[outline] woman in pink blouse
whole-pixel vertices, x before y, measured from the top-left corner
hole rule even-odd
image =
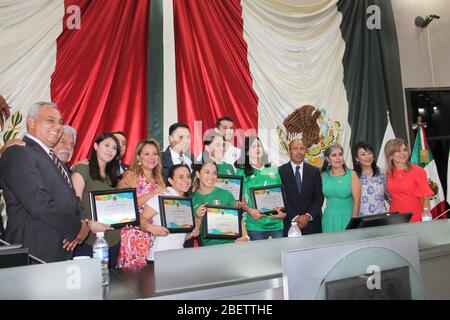
[[[131,169],[129,171],[125,171],[122,179],[118,184],[118,188],[136,188],[137,200],[140,212],[141,214],[144,204],[151,198],[166,191],[162,176],[162,168],[160,154],[160,148],[158,142],[152,139],[139,142],[134,153]],[[137,228],[123,228],[121,231],[121,245],[118,264],[118,268],[141,267],[147,264],[146,260],[154,237],[149,232],[144,232]]]

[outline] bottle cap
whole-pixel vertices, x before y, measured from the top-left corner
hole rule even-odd
[[[104,232],[97,232],[96,235],[98,237],[104,237]]]

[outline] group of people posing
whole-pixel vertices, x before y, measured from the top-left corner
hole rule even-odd
[[[429,198],[434,192],[429,188],[426,172],[421,168],[410,163],[407,143],[399,138],[389,141],[384,149],[387,168],[377,168],[373,147],[364,142],[357,143],[352,149],[353,169],[347,167],[344,160],[344,148],[338,144],[332,144],[324,151],[322,168],[315,168],[304,161],[307,149],[301,139],[293,139],[289,144],[290,161],[278,168],[270,162],[268,154],[257,136],[247,136],[239,149],[233,146],[234,126],[232,117],[223,117],[217,120],[214,134],[208,136],[204,142],[204,152],[195,159],[190,152],[191,139],[189,127],[181,123],[173,124],[169,130],[169,147],[163,152],[155,139],[143,140],[135,147],[131,166],[120,162],[126,150],[126,136],[121,132],[101,134],[93,143],[89,159],[76,163],[70,170],[65,166],[70,160],[76,141],[76,133],[72,127],[64,126],[56,106],[50,103],[39,103],[33,107],[27,119],[27,133],[22,142],[14,142],[4,151],[0,160],[0,186],[3,190],[7,208],[8,223],[5,234],[10,243],[24,243],[33,254],[47,261],[69,260],[74,249],[76,255],[91,255],[96,232],[106,232],[106,239],[110,247],[110,267],[135,267],[144,265],[154,260],[155,252],[199,245],[204,246],[286,237],[292,222],[296,222],[304,235],[325,232],[344,231],[352,217],[390,212],[413,213],[412,222],[418,222],[424,208],[429,208]],[[88,192],[115,188],[135,188],[140,212],[140,226],[114,230],[108,226],[92,220]],[[212,240],[202,238],[202,221],[208,204],[241,208],[243,213],[241,237],[235,240]],[[161,225],[158,195],[191,197],[195,216],[195,230],[186,234],[172,234]],[[250,189],[283,184],[286,202],[284,210],[278,210],[276,214],[265,215],[253,205]],[[243,177],[243,198],[237,199],[228,191],[216,187],[217,175],[234,175]],[[390,207],[385,206],[385,193],[390,195]],[[325,198],[326,206],[321,213]]]

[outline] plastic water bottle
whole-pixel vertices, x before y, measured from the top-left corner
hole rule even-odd
[[[425,208],[423,209],[422,218],[422,222],[431,221],[432,221],[432,216],[430,212],[430,209],[429,208]]]
[[[102,260],[101,261],[102,279],[102,285],[108,285],[110,280],[109,277],[109,270],[108,266],[109,258],[109,247],[107,242],[104,238],[104,234],[103,232],[99,232],[97,233],[96,234],[97,238],[93,245],[93,258]]]
[[[288,232],[288,237],[298,237],[302,236],[301,230],[300,229],[297,225],[297,222],[291,222],[291,226]]]

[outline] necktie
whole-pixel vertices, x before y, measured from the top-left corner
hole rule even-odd
[[[49,153],[58,170],[70,187],[72,186],[71,183],[70,178],[67,173],[63,166],[59,160],[59,158],[54,154],[53,150],[50,150]]]
[[[185,163],[184,159],[183,154],[179,154],[179,159],[180,163],[184,165]]]
[[[295,178],[297,187],[298,193],[301,194],[302,186],[302,182],[300,172],[300,166],[296,166],[295,174]]]

